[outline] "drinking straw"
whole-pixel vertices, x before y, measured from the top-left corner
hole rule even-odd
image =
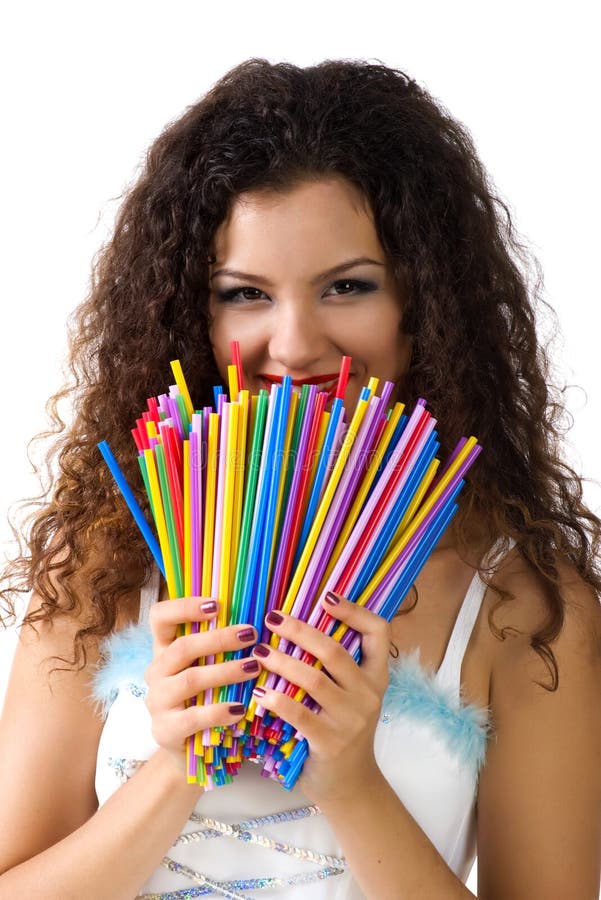
[[[165,512],[162,500],[154,454],[152,448],[144,451],[146,465],[151,491],[153,509],[155,513],[155,521],[163,559],[165,576],[167,582],[170,599],[177,597],[177,592],[175,574],[167,528]]]
[[[183,590],[182,569],[171,500],[163,445],[158,443],[154,449],[164,511],[171,557],[175,579],[176,591],[175,597],[183,597]]]
[[[234,340],[230,342],[230,348],[233,361],[237,369],[238,387],[240,391],[244,390],[243,375],[243,371],[241,359],[239,342]]]
[[[281,607],[284,613],[289,614],[294,606],[300,585],[310,563],[312,554],[321,532],[333,498],[366,413],[370,399],[377,386],[377,379],[370,379],[369,385],[363,388],[352,419],[351,424],[346,434],[337,460],[322,499],[295,572],[288,589],[287,595]],[[257,706],[256,700],[251,697],[248,704],[246,717],[250,722],[254,717]],[[257,685],[264,686],[268,681],[268,675],[264,669],[257,678]],[[277,635],[273,634],[269,642],[277,647],[278,640]],[[269,678],[269,683],[273,683],[273,678]]]
[[[396,403],[391,415],[386,424],[380,440],[377,445],[366,475],[354,500],[351,509],[346,517],[331,558],[328,562],[319,591],[320,595],[323,591],[323,585],[329,577],[340,554],[347,542],[350,534],[364,505],[381,463],[388,450],[391,441],[403,412],[404,404]]]
[[[125,501],[161,572],[165,578],[165,569],[161,549],[126,479],[106,441],[98,442],[98,447]]]
[[[227,367],[228,371],[228,379],[230,402],[234,402],[238,400],[239,387],[238,378],[238,371],[236,365],[230,365]]]
[[[433,512],[435,505],[441,498],[445,489],[449,486],[454,475],[459,475],[477,457],[474,456],[469,460],[470,453],[475,447],[477,438],[471,437],[466,443],[437,485],[427,497],[424,503],[399,540],[389,551],[385,559],[360,596],[355,602],[359,605],[364,605],[376,590],[394,564],[398,562],[404,549],[423,523],[427,524],[426,520],[429,514]],[[336,640],[340,640],[347,630],[347,626],[341,624],[331,636]],[[466,467],[462,467],[465,462]]]
[[[352,357],[348,356],[343,356],[342,358],[337,387],[335,395],[335,399],[339,399],[343,402],[345,394],[349,376]]]
[[[315,592],[319,584],[329,557],[335,544],[345,516],[349,508],[363,474],[362,469],[362,462],[371,450],[374,435],[377,424],[377,415],[379,408],[379,398],[372,397],[357,437],[348,459],[348,463],[340,479],[338,489],[328,511],[323,528],[300,588],[291,614],[301,619],[306,620],[315,598]]]
[[[406,445],[405,449],[384,489],[380,494],[372,514],[357,531],[359,540],[352,541],[352,548],[343,572],[338,577],[336,591],[346,595],[351,583],[351,579],[359,563],[363,565],[368,563],[370,548],[377,544],[379,531],[389,535],[392,522],[392,532],[407,506],[402,504],[406,497],[405,486],[417,467],[419,474],[423,474],[423,469],[419,471],[419,458],[428,446],[429,456],[427,462],[430,462],[439,446],[432,434],[436,422],[426,413],[419,422]]]
[[[228,436],[231,407],[230,403],[224,401],[222,414],[219,441],[219,454],[217,478],[217,494],[215,512],[215,524],[212,581],[212,592],[211,596],[219,598],[220,604],[217,621],[211,619],[210,628],[223,627],[227,621],[224,617],[224,608],[226,604],[226,598],[221,595],[221,583],[220,575],[222,563],[222,555],[227,552],[226,541],[224,541],[224,530],[223,525],[224,517]],[[217,654],[214,661],[223,662],[223,654]]]
[[[159,426],[165,460],[168,487],[175,531],[180,558],[183,564],[184,548],[184,520],[182,504],[182,485],[179,478],[175,456],[176,452],[174,446],[175,430],[165,423],[161,422]]]
[[[267,503],[271,461],[269,449],[273,444],[274,422],[276,418],[278,398],[281,392],[281,385],[274,384],[271,389],[267,408],[267,412],[255,499],[244,580],[239,610],[240,622],[249,623],[254,622],[253,597],[262,536],[265,513]]]
[[[354,599],[359,595],[374,573],[382,560],[387,549],[392,542],[399,520],[402,520],[409,505],[420,485],[424,485],[422,495],[431,482],[438,467],[438,461],[434,459],[436,453],[440,446],[436,440],[434,431],[429,437],[427,442],[414,467],[411,471],[387,519],[383,521],[369,552],[364,554],[361,564],[361,569],[353,583],[351,594]],[[346,588],[340,586],[340,591],[344,592]]]
[[[232,624],[239,624],[243,622],[240,616],[240,610],[253,517],[257,485],[259,475],[261,459],[261,447],[264,435],[268,404],[268,395],[265,390],[261,390],[258,400],[255,426],[252,430],[252,446],[247,471],[248,475],[244,502],[239,545],[240,549],[238,553],[230,619]]]
[[[314,415],[315,403],[317,396],[317,386],[311,385],[308,389],[308,398],[306,406],[306,414],[301,425],[298,446],[286,511],[279,543],[279,549],[275,564],[271,587],[265,613],[279,607],[292,562],[292,555],[295,545],[295,526],[298,527],[302,505],[303,487],[308,480],[309,470],[307,459],[311,455],[317,434],[318,415]],[[270,632],[264,624],[260,640],[266,642],[269,638]]]
[[[219,566],[218,581],[218,595],[220,599],[220,604],[217,622],[219,628],[228,625],[230,609],[230,567],[232,560],[230,541],[234,514],[234,498],[236,471],[236,462],[238,435],[238,421],[240,410],[240,405],[234,402],[225,405],[224,426],[227,441],[223,490],[223,502]],[[222,651],[216,657],[216,662],[224,662],[224,655]]]
[[[399,478],[402,473],[401,463],[405,452],[410,445],[411,440],[417,432],[420,422],[425,426],[429,415],[420,405],[416,405],[407,425],[404,429],[401,437],[389,458],[388,464],[377,483],[362,511],[355,527],[346,542],[327,582],[331,589],[337,583],[363,532],[371,518],[381,498],[389,485],[395,483],[395,475]],[[316,606],[315,613],[309,619],[310,623],[316,625],[320,609]]]
[[[295,560],[300,556],[312,523],[319,500],[323,483],[326,476],[328,462],[343,410],[343,401],[337,395],[333,402],[327,429],[324,440],[323,451],[319,456],[317,468],[303,523],[301,534],[298,543]]]
[[[190,467],[191,489],[191,532],[192,554],[192,584],[191,588],[193,596],[199,596],[201,592],[201,552],[203,544],[202,537],[202,500],[203,496],[202,485],[202,415],[194,413],[192,419],[192,429],[190,435]]]
[[[258,568],[253,625],[259,632],[263,617],[266,595],[268,575],[271,563],[272,537],[275,525],[276,507],[281,475],[281,466],[277,463],[282,459],[290,401],[292,390],[292,379],[285,375],[282,381],[278,413],[275,432],[275,442],[273,450],[273,455],[269,461],[270,468],[269,491],[266,510],[265,521],[261,551]]]
[[[181,395],[183,396],[188,418],[191,422],[194,409],[184,375],[182,369],[181,364],[179,360],[174,360],[170,362],[172,371],[176,381],[177,386]]]
[[[192,553],[191,530],[191,495],[190,472],[190,440],[184,442],[183,449],[184,493],[184,507],[183,511],[184,525],[184,596],[192,596]],[[191,622],[186,622],[186,633],[191,633]]]
[[[308,536],[307,540],[284,602],[282,608],[285,613],[290,613],[294,604],[297,593],[310,561],[312,554],[321,532],[326,516],[335,493],[366,413],[372,392],[369,387],[363,389],[355,410],[351,424],[343,442],[340,452]]]
[[[232,532],[232,562],[236,560],[238,555],[245,474],[246,447],[249,417],[249,392],[241,389],[238,394],[240,408],[235,466],[234,509]],[[231,571],[229,592],[232,597],[236,567],[232,564]]]

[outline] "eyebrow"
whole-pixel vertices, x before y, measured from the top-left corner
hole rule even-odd
[[[314,285],[323,280],[336,274],[347,270],[359,265],[375,265],[385,268],[385,263],[366,257],[358,257],[337,265],[319,274],[309,282]],[[236,270],[225,268],[221,268],[211,275],[210,280],[220,275],[226,275],[240,279],[258,282],[270,287],[274,284],[261,276],[250,273],[246,273]]]

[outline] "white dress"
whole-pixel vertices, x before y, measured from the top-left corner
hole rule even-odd
[[[170,900],[207,896],[237,898],[297,898],[301,900],[355,900],[364,896],[344,861],[340,847],[324,816],[311,804],[297,786],[289,792],[270,779],[261,777],[261,766],[246,761],[232,783],[203,794],[186,826],[163,863],[146,882],[140,897]],[[460,607],[441,667],[435,674],[421,668],[418,648],[390,663],[390,683],[384,698],[374,746],[377,763],[397,795],[455,874],[465,882],[475,860],[477,782],[491,734],[488,709],[464,703],[460,693],[461,665],[486,589],[477,572]],[[146,687],[142,676],[152,654],[147,612],[159,595],[158,570],[142,590],[139,623],[112,636],[107,643],[105,663],[96,676],[96,700],[103,704],[106,716],[97,756],[96,789],[100,805],[156,751],[144,698]]]

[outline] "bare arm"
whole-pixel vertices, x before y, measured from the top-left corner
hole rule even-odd
[[[213,678],[216,684],[246,679],[238,663],[225,663],[230,674],[226,677],[220,667],[196,667],[190,676],[187,670],[195,656],[205,655],[193,644],[211,639],[217,649],[237,649],[240,645],[231,629],[219,629],[191,640],[174,641],[177,605],[194,607],[196,620],[200,618],[198,598],[158,604],[174,621],[158,628],[162,633],[150,681],[154,715],[168,748],[160,750],[98,810],[94,786],[97,749],[102,725],[90,702],[90,668],[97,656],[91,647],[88,666],[80,672],[64,671],[48,676],[48,657],[57,654],[69,658],[77,623],[66,617],[55,618],[51,625],[23,629],[15,657],[0,727],[0,874],[0,900],[34,896],[44,900],[132,900],[171,847],[203,790],[187,783],[183,769],[184,735],[214,724],[230,724],[241,717],[229,714],[224,704],[184,709],[183,698],[198,692],[198,685],[189,679]]]

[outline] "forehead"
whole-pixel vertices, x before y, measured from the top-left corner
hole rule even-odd
[[[238,263],[243,257],[257,259],[257,254],[279,258],[302,251],[321,258],[341,254],[362,255],[382,253],[369,203],[359,189],[344,179],[336,177],[301,182],[288,190],[260,190],[243,193],[234,201],[227,217],[217,229],[214,240],[214,253],[220,263],[227,259],[229,265],[234,254]]]

